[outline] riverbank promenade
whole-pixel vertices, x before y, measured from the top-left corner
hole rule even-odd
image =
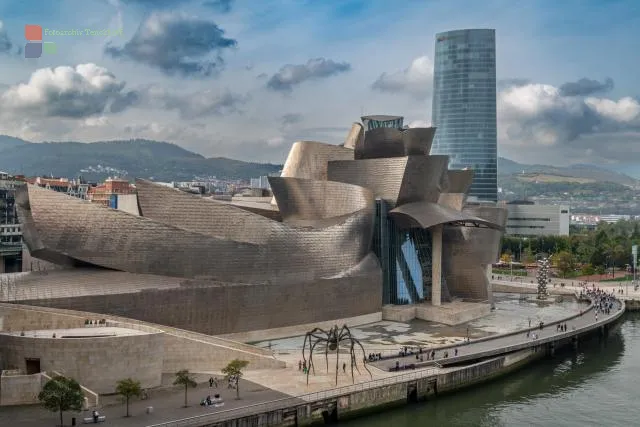
[[[593,300],[585,301],[580,308],[543,325],[542,330],[536,319],[531,319],[531,326],[453,344],[422,346],[422,354],[414,344],[405,349],[413,353],[402,356],[398,353],[405,350],[402,346],[397,346],[397,355],[388,350],[384,359],[366,363],[371,375],[358,363],[359,370],[352,379],[348,365],[343,371],[342,360],[348,361],[348,353],[341,352],[337,386],[335,354],[330,354],[328,370],[323,355],[315,356],[316,374],[307,378],[298,368],[302,350],[274,351],[273,357],[286,362],[286,368],[246,370],[242,388],[242,400],[234,400],[234,390],[220,390],[227,403],[222,408],[201,408],[197,402],[212,390],[205,385],[189,391],[190,409],[179,408],[182,397],[182,390],[170,390],[147,401],[136,401],[132,406],[133,418],[122,418],[123,409],[120,405],[103,407],[101,413],[107,415],[110,426],[125,427],[136,425],[160,427],[178,427],[215,425],[226,426],[241,420],[263,426],[295,425],[296,420],[322,419],[326,414],[334,414],[339,420],[343,415],[365,409],[374,410],[389,403],[405,404],[415,391],[417,399],[433,398],[441,393],[465,387],[473,382],[484,381],[506,373],[537,358],[551,354],[559,347],[571,343],[578,344],[583,336],[595,332],[603,333],[626,311],[621,295],[607,312],[600,311],[596,317]],[[3,413],[0,419],[10,420],[20,427],[43,426],[52,416],[41,408],[33,407]],[[511,288],[510,292],[526,294],[530,301],[536,300],[534,285],[505,281],[495,283],[495,289],[507,286]],[[549,289],[551,294],[545,304],[556,304],[557,293],[578,296],[585,289],[577,283]],[[200,376],[205,379],[220,372],[201,372]],[[148,415],[145,411],[147,406],[154,406],[154,411]],[[560,330],[558,324],[566,325],[566,329]],[[616,286],[605,287],[609,292]]]
[[[292,354],[287,357],[287,369],[276,371],[249,371],[246,376],[256,383],[265,384],[292,397],[205,415],[156,424],[152,427],[173,427],[202,426],[244,419],[281,420],[259,425],[286,425],[303,412],[307,418],[315,411],[331,414],[340,412],[339,407],[343,404],[343,411],[352,410],[354,401],[371,399],[369,409],[384,405],[373,397],[384,395],[392,390],[406,403],[411,387],[422,388],[422,396],[435,396],[440,391],[450,391],[470,385],[463,382],[455,382],[451,379],[478,372],[478,380],[489,379],[546,354],[553,354],[556,348],[572,342],[577,343],[582,336],[598,331],[604,331],[624,313],[625,306],[623,301],[615,299],[608,313],[600,311],[596,317],[593,299],[583,311],[544,325],[532,324],[530,328],[470,341],[463,344],[424,348],[421,362],[419,352],[416,360],[416,347],[412,348],[413,354],[387,358],[367,364],[372,375],[368,375],[361,365],[352,385],[335,386],[335,359],[329,360],[329,369],[325,371],[324,360],[316,360],[316,375],[310,375],[309,385],[305,384],[305,376],[294,366],[300,355]],[[345,372],[339,367],[340,385],[352,380],[347,368]],[[426,360],[426,353],[435,350],[435,360]],[[557,329],[558,324],[566,325],[566,330]],[[305,388],[308,393],[295,393]],[[568,289],[562,293],[575,293]]]

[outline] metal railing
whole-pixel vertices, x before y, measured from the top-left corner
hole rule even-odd
[[[402,374],[327,390],[310,393],[295,397],[284,398],[262,403],[206,414],[173,421],[151,425],[147,427],[191,427],[245,417],[267,412],[297,407],[312,402],[320,402],[358,392],[389,385],[398,384],[414,380],[432,377],[438,374],[439,369],[422,369]]]
[[[442,366],[436,362],[437,368],[424,368],[401,374],[361,383],[307,394],[296,397],[285,398],[208,414],[152,425],[147,427],[191,427],[245,417],[267,412],[297,407],[309,402],[320,402],[357,392],[388,385],[398,384],[414,380],[436,376],[438,373],[442,373]],[[576,336],[612,322],[622,316],[625,310],[625,303],[619,299],[620,309],[596,322],[590,323],[581,327],[564,332],[558,332],[547,337],[534,339],[503,347],[450,358],[449,362],[459,362],[510,353],[521,350]],[[590,309],[594,306],[591,300]]]

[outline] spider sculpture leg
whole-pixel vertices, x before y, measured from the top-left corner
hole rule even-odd
[[[326,342],[326,337],[321,336],[314,334],[313,333],[312,337],[315,338],[315,344]],[[310,361],[310,369],[313,369],[313,373],[315,376],[315,366],[312,361],[311,363]]]
[[[310,365],[307,370],[307,384],[308,386],[309,374],[312,368],[314,371],[314,376],[315,374],[315,370],[313,367],[313,363],[312,359],[313,351],[315,348],[315,346],[321,341],[315,341],[311,347],[310,354],[310,360],[309,365]]]
[[[305,336],[303,345],[302,352],[303,361],[306,363],[306,359],[305,352],[307,345],[308,341],[310,346],[311,342],[310,337],[310,335],[308,332]]]
[[[349,343],[349,352],[351,363],[351,368],[352,382],[355,383],[354,370],[354,364],[357,370],[359,374],[360,372],[357,367],[355,359],[354,344],[354,338],[350,336],[350,335],[347,329],[346,331],[344,325],[341,331],[339,338],[339,342],[348,341]]]
[[[336,387],[338,383],[339,362],[339,341],[337,341],[336,344],[336,375],[335,373],[336,381]]]
[[[359,346],[362,351],[363,355],[365,355],[365,357],[363,365],[365,369],[369,374],[372,379],[372,374],[366,365],[366,353],[364,348],[358,339],[352,337],[351,331],[346,324],[343,327],[347,332],[353,341],[354,342]]]
[[[326,370],[327,374],[329,372],[328,361],[328,355],[330,343],[331,338],[329,337],[326,342],[325,349],[325,356],[326,366]]]

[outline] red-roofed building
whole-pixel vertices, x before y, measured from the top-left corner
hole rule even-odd
[[[88,197],[92,202],[101,204],[105,206],[117,209],[117,204],[118,196],[135,194],[135,187],[130,184],[127,180],[116,178],[108,178],[103,184],[89,188]]]

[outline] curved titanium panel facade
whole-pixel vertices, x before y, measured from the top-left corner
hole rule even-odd
[[[446,170],[447,156],[411,156],[407,157],[380,158],[346,161],[329,161],[328,176],[329,180],[352,184],[368,188],[373,192],[374,196],[382,198],[393,206],[418,201],[426,201],[437,202],[441,191],[441,184],[443,175]]]
[[[447,183],[446,186],[446,191],[441,194],[439,198],[438,203],[457,211],[461,211],[467,200],[467,192],[472,183],[473,171],[469,170],[448,170],[446,176]]]
[[[327,180],[327,166],[329,161],[338,160],[352,160],[354,157],[354,150],[336,145],[319,142],[309,141],[300,141],[293,144],[282,170],[281,177],[303,178],[317,180]]]
[[[470,227],[445,227],[443,231],[443,269],[450,291],[454,294],[466,298],[478,300],[485,300],[489,298],[489,291],[490,283],[486,273],[488,265],[497,261],[499,254],[502,231],[497,229]],[[499,207],[476,205],[472,205],[463,209],[463,214],[478,216],[503,228],[506,224],[507,210]]]
[[[403,157],[406,156],[402,136],[402,130],[394,128],[382,127],[366,131],[363,141],[355,147],[355,160],[365,159]]]
[[[411,156],[417,155],[422,156],[428,155],[430,151],[436,128],[418,128],[402,129],[384,127],[372,129],[366,132],[363,139],[355,146],[355,159],[385,158]]]
[[[448,187],[446,192],[451,193],[467,193],[472,184],[473,180],[474,172],[473,170],[468,169],[466,170],[448,170],[447,173]]]
[[[436,34],[434,74],[434,90],[432,110],[432,124],[438,128],[431,153],[451,156],[451,169],[472,168],[475,174],[469,195],[488,201],[497,202],[497,130],[496,107],[496,68],[495,29],[470,29],[445,32]]]
[[[352,124],[352,126],[347,136],[343,145],[345,148],[354,149],[359,144],[361,144],[364,137],[364,128],[361,124],[356,122]]]
[[[172,225],[114,210],[56,192],[29,185],[22,190],[28,192],[29,203],[20,205],[20,212],[33,229],[24,238],[29,248],[39,248],[98,266],[135,273],[185,277],[205,276],[222,282],[282,284],[307,282],[338,274],[360,262],[369,252],[373,222],[373,207],[359,211],[339,224],[321,229],[298,229],[254,215],[257,219],[267,221],[271,226],[258,231],[264,243],[257,244],[225,239],[201,233],[199,220],[189,220],[200,215],[206,216],[212,203],[197,196],[157,186],[167,192],[157,191],[157,199],[141,203],[141,210],[148,212],[155,212],[166,220],[174,219],[173,213],[163,216],[161,208],[150,209],[150,204],[156,203],[171,209],[181,210],[182,216],[180,223]],[[183,195],[195,198],[200,203],[184,203]],[[239,210],[240,218],[249,213]],[[234,228],[240,230],[243,222]]]
[[[499,228],[499,226],[487,220],[467,214],[464,212],[459,212],[436,203],[428,202],[418,202],[401,205],[391,210],[389,214],[398,224],[408,228],[417,227],[427,229],[437,225],[459,223],[457,224],[470,223],[478,226],[482,225],[491,228]]]
[[[317,181],[297,178],[269,177],[269,182],[278,205],[284,222],[298,221],[302,220],[307,221],[312,225],[313,221],[328,220],[332,222],[341,221],[341,217],[353,214],[364,209],[372,209],[375,202],[371,191],[362,187],[333,181]]]
[[[470,215],[484,219],[501,227],[501,229],[475,228],[471,228],[464,230],[467,239],[474,247],[473,249],[479,253],[478,259],[480,263],[487,265],[495,263],[499,260],[501,246],[500,242],[507,219],[508,213],[508,209],[501,207],[477,205],[467,205],[461,213]]]
[[[402,135],[403,143],[405,147],[405,155],[409,156],[414,155],[429,155],[436,129],[435,127],[431,127],[427,128],[416,128],[404,129]]]
[[[137,195],[141,216],[174,226],[221,239],[257,244],[265,244],[268,238],[263,231],[270,227],[274,221],[265,217],[226,203],[211,199],[207,199],[172,188],[167,187],[145,180],[136,179]]]

